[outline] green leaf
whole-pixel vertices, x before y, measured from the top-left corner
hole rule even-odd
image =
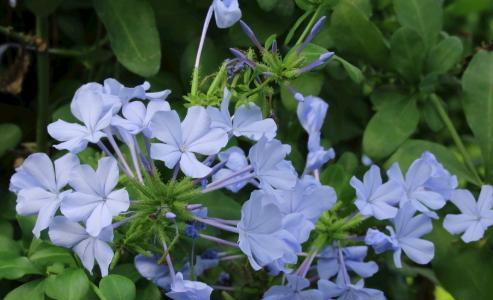
[[[383,86],[374,90],[370,95],[370,99],[373,105],[374,110],[378,111],[390,103],[398,102],[400,101],[404,101],[410,98],[410,96],[402,91],[398,90],[393,86]]]
[[[34,249],[30,249],[29,260],[35,264],[40,266],[44,266],[56,263],[61,263],[69,265],[75,265],[76,263],[74,259],[70,250],[60,247],[55,246],[46,242],[42,242]]]
[[[310,72],[292,81],[291,84],[292,87],[299,92],[304,95],[318,95],[322,88],[324,80],[324,75],[320,73],[316,72]],[[284,106],[287,109],[291,111],[295,111],[299,102],[294,98],[294,97],[289,89],[283,85],[281,88],[281,99]]]
[[[257,2],[260,8],[265,11],[270,11],[275,8],[278,3],[281,0],[257,0]]]
[[[338,56],[334,55],[333,60],[340,62],[346,72],[351,79],[351,80],[357,84],[361,84],[364,79],[364,76],[361,70],[357,67],[342,58]]]
[[[96,0],[92,2],[99,17],[104,24],[109,36],[110,42],[113,50],[119,62],[130,71],[142,76],[147,77],[154,75],[159,71],[161,62],[161,52],[159,36],[156,26],[154,13],[151,7],[146,0]]]
[[[458,63],[462,56],[463,48],[462,42],[459,38],[455,37],[446,37],[431,49],[426,62],[426,68],[427,72],[432,73],[444,74],[450,70]]]
[[[366,59],[371,63],[378,66],[386,66],[388,57],[388,48],[384,39],[383,35],[373,22],[371,22],[366,14],[353,3],[345,1],[336,6],[331,18],[332,22],[330,32],[336,46],[343,51]]]
[[[68,122],[74,123],[78,122],[78,121],[71,111],[70,104],[66,104],[61,106],[54,111],[52,115],[52,121],[54,122],[60,119],[65,121]]]
[[[4,300],[45,300],[44,293],[44,286],[45,282],[39,278],[38,280],[34,280],[26,283],[16,288],[7,294]]]
[[[419,112],[417,108],[415,99],[393,102],[386,105],[374,115],[368,124],[363,136],[363,148],[366,154],[375,159],[382,159],[389,155],[401,145],[416,129],[419,119]]]
[[[416,31],[407,27],[402,27],[393,34],[391,40],[391,63],[395,70],[407,80],[413,82],[417,82],[419,79],[423,69],[423,65],[426,54],[423,40]]]
[[[50,277],[46,280],[45,289],[46,294],[50,297],[57,300],[84,300],[90,288],[90,284],[88,279],[83,269],[69,269],[59,275]]]
[[[45,17],[49,15],[55,11],[57,7],[61,4],[63,0],[24,0],[23,2],[29,10],[39,17]]]
[[[475,13],[481,12],[491,8],[492,2],[491,0],[454,0],[450,5],[446,7],[446,11],[456,15],[466,16]]]
[[[0,257],[4,257],[8,256],[10,257],[14,256],[19,256],[22,250],[18,242],[8,237],[1,235],[0,236]]]
[[[0,279],[4,278],[7,279],[17,279],[22,277],[28,274],[40,274],[40,271],[25,257],[8,257],[2,256],[0,259]]]
[[[474,134],[475,138],[481,149],[486,169],[486,177],[489,183],[493,183],[493,89],[493,52],[480,51],[475,56],[470,63],[463,76],[462,81],[462,85],[464,93],[463,101],[464,109],[467,121]]]
[[[430,237],[435,245],[435,256],[432,263],[434,272],[442,286],[457,299],[489,300],[493,294],[493,285],[491,285],[491,278],[493,278],[493,254],[491,250],[486,247],[473,244],[465,244],[456,237],[452,236],[444,230],[441,224],[435,224],[434,229]]]
[[[99,287],[100,291],[104,296],[108,300],[131,300],[135,299],[136,295],[136,289],[134,283],[129,279],[123,276],[119,275],[109,275],[100,280]]]
[[[227,196],[224,192],[220,191],[215,191],[213,192],[207,193],[199,197],[197,203],[202,204],[208,208],[208,214],[214,217],[228,219],[239,219],[240,217],[241,205],[237,202],[231,197]]]
[[[21,140],[22,136],[22,132],[21,130],[17,125],[8,123],[3,123],[5,124],[0,124],[0,139],[2,142],[0,145],[0,156],[2,156],[9,150],[14,148],[18,145]]]
[[[435,0],[394,0],[393,2],[398,21],[403,26],[413,29],[423,38],[426,48],[428,49],[433,46],[442,27],[442,20],[443,10],[439,1]]]
[[[161,300],[162,298],[162,293],[158,287],[154,284],[151,282],[147,282],[143,288],[139,288],[137,291],[137,299],[154,300]]]
[[[397,161],[400,165],[402,170],[406,170],[414,160],[420,157],[423,152],[428,151],[434,154],[439,162],[443,164],[445,168],[460,179],[475,183],[474,177],[461,161],[457,157],[453,151],[442,145],[428,141],[420,140],[408,140],[398,149],[386,163],[385,166],[388,167],[393,163]]]

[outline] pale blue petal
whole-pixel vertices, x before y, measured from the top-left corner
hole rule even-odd
[[[49,237],[53,244],[67,248],[71,248],[83,240],[89,237],[89,236],[83,227],[79,224],[75,222],[70,221],[66,218],[62,216],[56,216],[53,220],[49,227]]]
[[[179,148],[182,144],[183,139],[181,125],[179,117],[176,111],[167,111],[165,112],[157,112],[152,119],[151,124],[152,136],[157,138],[162,142]]]
[[[102,157],[98,162],[98,166],[96,172],[96,176],[100,186],[100,192],[97,194],[107,196],[114,188],[117,185],[119,176],[119,171],[117,162],[114,158],[110,157]]]
[[[105,203],[109,211],[112,216],[116,216],[125,211],[127,211],[130,205],[129,195],[127,191],[124,189],[118,189],[120,190],[111,191],[113,192],[109,193],[106,199]]]
[[[407,256],[413,261],[419,264],[426,264],[430,262],[434,256],[434,246],[432,242],[417,238],[411,238],[405,237],[407,238],[399,238],[399,244],[402,249]]]
[[[186,146],[188,151],[197,153],[205,155],[211,155],[216,154],[226,145],[228,141],[228,137],[227,133],[223,130],[218,128],[213,128],[215,129],[210,129],[200,137],[197,138],[188,144]]]
[[[250,104],[240,106],[236,111],[233,120],[233,134],[236,136],[244,136],[250,139],[255,140],[259,140],[263,135],[269,140],[275,137],[277,129],[275,122],[271,119],[267,119],[263,120],[261,111],[259,107],[252,103],[248,103]]]
[[[59,201],[54,200],[50,203],[46,203],[39,211],[34,228],[33,229],[33,233],[35,237],[39,238],[41,231],[49,227],[55,215],[58,210],[60,204]]]
[[[150,155],[152,159],[157,160],[164,161],[166,167],[170,169],[174,168],[182,156],[182,152],[175,145],[171,145],[160,143],[152,143],[150,149]]]
[[[50,158],[46,154],[42,153],[35,153],[27,157],[21,167],[22,172],[26,173],[36,181],[42,188],[52,192],[58,192],[53,164]]]
[[[65,197],[61,204],[61,213],[69,219],[73,221],[84,221],[88,219],[94,209],[102,202],[102,198],[98,196],[94,195],[76,192],[70,194]]]
[[[71,175],[75,167],[81,165],[78,157],[71,153],[69,153],[54,161],[56,178],[57,186],[57,190],[61,190],[67,185]]]
[[[472,215],[460,214],[448,214],[445,218],[443,224],[444,228],[449,232],[452,234],[459,234],[464,232],[475,223],[478,221],[476,217]]]
[[[112,216],[105,202],[101,201],[102,202],[98,203],[89,216],[86,221],[86,230],[90,235],[94,237],[98,236],[103,228],[112,224]]]
[[[100,240],[95,240],[94,243],[94,255],[97,262],[101,271],[102,278],[103,277],[108,275],[108,270],[114,255],[114,253],[112,249],[109,245],[104,242]]]
[[[299,102],[297,110],[298,119],[303,127],[309,134],[319,132],[322,126],[328,109],[328,105],[325,101],[318,97],[310,96],[304,97],[304,102]]]
[[[217,27],[222,28],[227,28],[232,26],[241,19],[242,15],[241,11],[239,7],[238,0],[214,0],[212,5],[214,10],[214,14],[216,22]]]
[[[484,226],[478,221],[477,221],[473,223],[467,229],[461,237],[463,241],[467,243],[480,240],[483,237],[485,230]]]
[[[194,178],[201,178],[206,176],[211,172],[211,168],[198,161],[196,157],[193,153],[189,152],[186,152],[182,154],[180,161],[180,167],[183,173],[187,176]]]
[[[178,272],[175,277],[175,281],[172,283],[170,292],[166,293],[166,297],[167,296],[174,300],[209,300],[213,289],[204,283],[196,281],[183,280],[183,276],[182,273]]]

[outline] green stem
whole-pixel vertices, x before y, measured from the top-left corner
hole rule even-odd
[[[49,107],[49,77],[50,73],[49,64],[49,58],[48,53],[38,52],[37,55],[37,80],[38,84],[37,91],[38,96],[37,103],[37,124],[36,133],[37,151],[43,152],[47,152],[47,141],[46,126],[48,125]],[[36,34],[44,41],[48,42],[49,26],[48,19],[45,17],[36,17]]]
[[[433,93],[430,97],[432,103],[440,117],[445,125],[464,160],[466,167],[471,171],[474,177],[475,182],[478,186],[482,185],[482,181],[473,163],[471,158],[468,153],[459,135],[447,113],[442,105],[438,96]]]
[[[316,22],[319,15],[322,9],[322,5],[320,5],[316,10],[302,34],[299,38],[294,47],[295,47],[301,44],[309,33],[315,22]]]

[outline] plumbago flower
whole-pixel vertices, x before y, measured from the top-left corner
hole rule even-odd
[[[195,153],[206,155],[212,155],[216,154],[227,144],[228,140],[226,132],[222,129],[211,127],[211,119],[203,107],[196,106],[188,109],[187,116],[181,124],[178,114],[174,111],[156,113],[151,123],[153,135],[163,143],[153,143],[151,146],[151,158],[164,161],[167,168],[173,168],[178,164],[184,174],[193,178],[199,178],[204,177],[211,172],[211,168],[202,163],[196,158]]]
[[[113,228],[110,226],[104,228],[96,235],[92,235],[85,230],[80,224],[73,222],[62,216],[57,216],[54,219],[49,228],[49,235],[50,239],[54,244],[68,248],[72,248],[75,253],[79,256],[84,266],[91,273],[96,260],[101,270],[102,277],[108,275],[108,269],[113,257],[114,253],[110,246],[108,245],[113,239]]]
[[[84,221],[86,224],[87,232],[96,237],[105,227],[111,224],[112,218],[127,210],[130,204],[128,192],[124,189],[114,190],[118,182],[119,174],[116,160],[112,158],[102,158],[98,163],[98,167],[95,172],[89,165],[80,165],[73,172],[69,181],[70,186],[74,188],[74,192],[67,195],[65,200],[61,206],[62,213],[68,218],[73,221]]]
[[[41,231],[47,228],[52,221],[62,202],[67,195],[71,193],[71,190],[63,190],[68,182],[69,175],[72,171],[79,163],[78,158],[72,154],[67,154],[58,159],[53,163],[45,153],[36,153],[29,156],[24,162],[22,166],[16,169],[16,173],[11,177],[10,184],[10,191],[17,193],[17,202],[16,209],[18,214],[23,215],[30,215],[37,214],[37,220],[33,230],[34,235],[39,238]]]
[[[285,299],[296,300],[324,300],[322,292],[316,289],[307,289],[310,285],[309,280],[300,276],[294,275],[287,275],[286,278],[288,282],[286,286],[274,286],[267,290],[262,299],[265,300],[281,300]]]
[[[341,269],[341,261],[343,262],[346,269],[352,271],[363,278],[372,277],[378,270],[378,266],[374,261],[367,262],[363,262],[367,254],[368,247],[364,246],[352,246],[339,249],[338,247],[333,247],[329,246],[321,252],[318,260],[317,269],[319,275],[321,279],[329,279],[338,274]],[[342,251],[342,259],[339,258],[339,251]]]
[[[277,129],[275,122],[271,118],[263,119],[261,110],[257,105],[250,103],[237,108],[233,117],[229,114],[229,106],[231,95],[231,93],[225,88],[223,98],[220,109],[209,106],[207,109],[212,121],[212,128],[220,128],[224,130],[229,134],[238,137],[243,136],[253,140],[257,141],[264,136],[269,140],[275,137]]]
[[[458,207],[462,214],[449,214],[445,217],[443,227],[452,234],[457,234],[464,233],[461,237],[463,241],[467,243],[476,241],[482,238],[487,228],[493,225],[493,187],[488,185],[483,185],[477,203],[472,194],[467,190],[458,189],[453,192],[450,199],[453,204]]]

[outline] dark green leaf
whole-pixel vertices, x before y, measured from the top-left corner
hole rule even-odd
[[[262,10],[269,11],[270,11],[275,8],[278,3],[281,0],[257,0],[257,2],[259,6]]]
[[[462,55],[463,50],[463,46],[461,40],[456,37],[447,37],[441,41],[431,49],[426,62],[426,68],[427,72],[434,73],[443,74],[447,72],[455,66],[459,61]]]
[[[22,134],[21,130],[17,125],[4,123],[5,124],[0,124],[0,139],[2,142],[0,145],[0,156],[2,156],[9,150],[14,148],[18,145],[21,140]]]
[[[143,288],[141,288],[137,289],[137,295],[136,299],[155,300],[161,300],[162,298],[162,293],[160,289],[153,283],[151,282],[147,282]]]
[[[416,105],[416,101],[412,99],[387,104],[374,115],[368,124],[363,136],[363,148],[366,154],[375,159],[382,159],[389,155],[399,147],[416,129],[419,119],[419,112]]]
[[[70,265],[75,265],[76,263],[73,257],[71,252],[67,249],[61,247],[55,246],[46,242],[42,242],[33,249],[31,247],[29,257],[30,261],[39,266],[44,266],[56,263],[60,263]]]
[[[491,278],[493,278],[493,254],[491,250],[484,246],[465,244],[457,237],[452,236],[444,230],[441,224],[435,224],[434,229],[431,235],[431,239],[435,244],[436,253],[432,263],[436,276],[445,289],[453,295],[455,299],[490,300],[493,293],[493,285],[491,285]]]
[[[493,88],[493,52],[479,51],[472,60],[466,70],[462,79],[462,83],[464,94],[463,103],[467,121],[474,134],[475,138],[481,149],[486,169],[486,176],[489,183],[493,182]]]
[[[212,217],[222,218],[227,219],[239,219],[240,215],[241,205],[232,198],[227,195],[221,191],[216,191],[209,193],[207,193],[198,198],[197,202],[202,204],[208,208],[208,214]]]
[[[4,278],[7,279],[17,279],[22,277],[28,274],[40,274],[40,271],[25,257],[8,257],[2,256],[0,259],[0,279]]]
[[[398,102],[403,101],[410,98],[410,96],[402,91],[398,90],[394,86],[386,87],[385,86],[374,90],[370,96],[370,99],[373,105],[373,108],[377,111],[381,110],[384,107],[390,103]]]
[[[159,37],[155,22],[155,17],[152,9],[146,0],[94,0],[93,4],[99,17],[104,24],[109,36],[112,48],[119,62],[129,70],[139,75],[146,77],[156,74],[159,70],[161,62],[161,50]]]
[[[390,159],[386,163],[387,168],[394,162],[398,162],[400,165],[402,170],[406,170],[413,161],[421,156],[422,152],[428,151],[432,152],[437,158],[438,161],[443,164],[445,168],[460,179],[473,183],[475,182],[474,178],[470,172],[451,150],[440,144],[422,140],[409,140],[401,146]]]
[[[1,235],[0,236],[0,257],[12,257],[19,256],[21,252],[21,248],[18,242],[8,237]]]
[[[406,27],[402,27],[394,33],[391,39],[391,62],[394,69],[407,80],[413,82],[417,82],[419,79],[423,69],[424,60],[426,56],[425,47],[423,40],[414,29]]]
[[[443,11],[439,0],[394,0],[394,6],[398,21],[403,26],[413,29],[423,38],[426,48],[428,49],[433,46],[442,27],[442,19]]]
[[[70,269],[59,275],[50,277],[46,280],[45,289],[46,294],[50,297],[57,300],[84,300],[90,288],[90,284],[88,279],[83,269]]]
[[[364,76],[361,70],[347,61],[342,58],[338,56],[334,55],[333,60],[340,62],[343,67],[348,75],[351,79],[351,80],[357,84],[361,84],[364,79]]]
[[[388,48],[381,32],[362,10],[353,3],[344,1],[337,5],[332,15],[332,22],[330,32],[337,48],[348,53],[360,56],[366,59],[374,65],[383,66],[387,65],[388,53]]]
[[[24,0],[23,2],[27,7],[30,11],[31,11],[36,15],[40,17],[45,17],[49,15],[54,12],[57,7],[61,4],[63,0]]]
[[[44,293],[44,286],[45,282],[39,278],[38,280],[34,280],[26,283],[18,287],[7,294],[4,300],[45,300]]]
[[[136,289],[134,283],[129,279],[123,276],[119,275],[108,275],[101,280],[99,284],[99,288],[102,294],[109,300],[131,300],[135,299],[136,295]]]
[[[454,0],[456,1],[451,1],[450,5],[446,9],[446,11],[457,15],[466,16],[475,13],[481,12],[491,8],[492,4],[492,0]]]

